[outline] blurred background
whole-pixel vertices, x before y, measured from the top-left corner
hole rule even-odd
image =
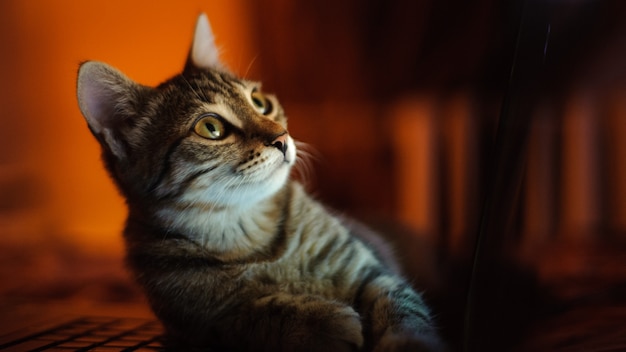
[[[79,112],[75,96],[76,70],[83,60],[106,61],[142,84],[155,85],[181,71],[188,50],[196,17],[201,12],[208,13],[223,60],[235,73],[264,82],[264,91],[276,92],[289,117],[290,133],[313,149],[312,172],[306,175],[309,189],[328,205],[389,233],[417,286],[425,290],[453,347],[469,344],[502,350],[503,346],[555,346],[569,338],[571,344],[589,346],[624,336],[620,330],[626,290],[626,267],[622,259],[626,241],[626,21],[626,3],[617,0],[573,1],[501,1],[268,0],[142,1],[0,1],[0,302],[0,316],[19,303],[80,301],[85,306],[142,301],[123,269],[121,234],[126,208],[101,165],[99,148]],[[474,331],[463,324],[466,319],[484,322]],[[574,327],[563,333],[564,320]],[[520,36],[520,22],[529,32]],[[509,99],[516,90],[521,99]]]

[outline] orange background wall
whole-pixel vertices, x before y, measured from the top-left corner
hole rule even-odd
[[[234,70],[246,70],[256,54],[248,32],[245,1],[237,0],[187,1],[81,1],[61,0],[26,1],[9,0],[0,2],[0,214],[3,241],[37,241],[43,236],[55,236],[94,250],[121,253],[120,231],[125,215],[125,207],[101,165],[99,147],[89,132],[77,106],[75,95],[76,72],[80,61],[98,60],[110,63],[141,83],[154,85],[176,73],[182,68],[191,39],[196,16],[202,11],[208,14],[222,50],[222,58]]]
[[[482,69],[497,61],[508,72],[505,40],[493,33],[501,33],[499,18],[508,12],[495,5],[469,8],[488,17],[462,14],[463,5],[424,8],[422,23],[413,29],[413,37],[372,36],[407,31],[403,25],[416,23],[407,10],[416,3],[424,5],[432,2],[399,2],[387,16],[386,27],[371,18],[379,18],[374,2],[361,3],[356,0],[313,2],[226,0],[183,1],[30,1],[0,0],[0,242],[36,242],[44,238],[56,238],[83,243],[81,247],[121,253],[119,232],[125,215],[124,206],[100,163],[99,149],[78,110],[75,95],[76,72],[80,61],[94,59],[108,62],[141,83],[154,85],[180,70],[186,57],[196,16],[203,11],[209,15],[225,62],[236,72],[263,79],[267,88],[276,89],[292,119],[289,126],[293,136],[313,145],[322,155],[322,162],[312,164],[321,198],[341,210],[358,210],[367,215],[371,205],[421,231],[443,237],[447,231],[450,243],[475,232],[480,199],[481,163],[489,151],[484,140],[489,141],[490,116],[497,116],[501,88],[484,95],[474,82],[492,77]],[[554,70],[571,67],[555,79],[554,89],[547,126],[533,128],[532,144],[544,138],[552,153],[541,144],[530,157],[530,189],[536,177],[546,184],[527,192],[526,229],[542,228],[547,238],[557,229],[568,232],[606,227],[623,234],[626,216],[623,156],[625,72],[622,65],[610,65],[626,53],[624,41],[610,30],[570,45],[580,51],[594,54],[579,63],[586,71],[572,69],[571,61],[581,55],[558,54],[558,37],[551,39]],[[579,72],[590,72],[587,77],[612,77],[603,94],[579,76]],[[466,21],[448,31],[435,30],[453,15]],[[604,17],[620,22],[620,12],[609,7]],[[579,27],[565,25],[560,43]],[[598,40],[606,41],[601,50],[584,50]],[[391,38],[383,43],[398,50],[384,50],[388,46],[364,38]],[[374,17],[364,16],[355,9],[369,8]],[[582,93],[568,87],[576,81]],[[543,196],[532,201],[533,193]],[[552,157],[537,159],[534,154]],[[558,58],[571,64],[562,66]]]

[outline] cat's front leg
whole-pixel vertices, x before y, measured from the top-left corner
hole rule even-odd
[[[370,337],[367,342],[374,352],[409,351],[440,351],[444,350],[430,316],[430,312],[420,296],[406,282],[392,275],[382,275],[372,281],[365,286],[361,296],[361,308],[366,320],[366,334]]]
[[[308,295],[295,295],[284,293],[278,293],[260,298],[248,305],[242,306],[236,314],[231,316],[225,324],[219,324],[227,328],[223,332],[229,336],[230,341],[224,341],[226,346],[242,350],[267,351],[357,351],[363,346],[362,328],[359,314],[351,307],[341,303],[327,300],[318,296]],[[240,346],[244,340],[253,341],[253,345]]]
[[[392,328],[388,328],[376,345],[372,351],[376,352],[421,352],[444,351],[442,344],[437,336],[430,333],[426,333],[407,329],[396,331]]]

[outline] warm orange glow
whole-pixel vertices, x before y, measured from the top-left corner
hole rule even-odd
[[[598,156],[598,124],[597,120],[598,108],[593,95],[588,92],[580,92],[568,100],[565,112],[565,118],[563,122],[563,170],[562,197],[563,217],[560,225],[563,233],[575,240],[582,236],[591,236],[598,227],[600,216],[599,190],[598,171],[600,166]]]
[[[103,168],[99,156],[99,147],[89,132],[77,106],[75,95],[75,81],[78,64],[85,60],[98,60],[108,62],[141,83],[154,85],[181,70],[188,50],[196,17],[201,12],[207,13],[214,29],[218,44],[222,49],[222,59],[236,72],[246,72],[256,53],[251,39],[249,21],[243,1],[222,0],[214,1],[91,1],[87,2],[63,1],[3,1],[0,7],[2,39],[0,106],[3,126],[0,135],[0,180],[3,191],[13,184],[25,187],[14,198],[31,197],[33,201],[30,207],[18,207],[18,201],[2,196],[12,209],[0,217],[0,226],[19,242],[35,233],[42,236],[59,235],[97,251],[121,252],[119,233],[125,216],[125,207]]]
[[[254,62],[260,51],[256,44],[255,7],[245,0],[127,2],[119,0],[77,3],[68,0],[54,1],[0,1],[0,119],[0,228],[3,243],[37,243],[44,238],[58,238],[81,244],[81,249],[122,254],[120,232],[127,210],[101,164],[98,147],[78,110],[75,94],[76,71],[81,61],[92,59],[108,62],[143,84],[153,85],[180,71],[185,60],[197,14],[206,11],[214,29],[225,62],[236,72],[259,78]],[[414,92],[413,98],[385,104],[326,100],[309,102],[287,101],[293,136],[327,153],[324,157],[348,158],[366,169],[371,165],[386,167],[392,164],[375,158],[388,147],[393,153],[395,169],[379,171],[390,174],[393,206],[389,214],[428,234],[445,236],[451,248],[462,246],[464,233],[475,228],[482,199],[474,188],[486,171],[477,169],[490,150],[479,150],[480,141],[491,136],[479,123],[485,117],[474,111],[471,91],[455,93],[425,90],[421,96]],[[527,243],[542,243],[546,238],[591,233],[606,216],[610,228],[621,234],[626,223],[624,169],[624,83],[605,102],[584,87],[544,110],[538,111],[530,139],[528,169],[524,187],[524,229]],[[333,190],[363,179],[363,187],[347,193],[352,197],[344,203],[350,206],[365,198],[377,205],[384,203],[376,196],[388,190],[370,192],[371,198],[360,197],[387,179],[374,172],[354,178],[350,166],[334,171]],[[277,55],[280,68],[294,63],[293,51],[281,50]],[[359,73],[343,73],[341,82],[359,87]],[[280,13],[277,18],[290,17],[289,1],[274,6]],[[606,168],[602,168],[600,154],[606,153]],[[380,116],[393,116],[388,127]],[[278,34],[272,41],[286,40]],[[393,133],[380,133],[387,126]],[[344,53],[352,62],[354,53]],[[444,219],[447,228],[438,228]]]
[[[393,126],[394,134],[393,139],[398,157],[402,162],[398,164],[396,188],[398,199],[398,215],[401,220],[429,236],[436,236],[438,228],[436,219],[438,215],[437,192],[439,180],[436,173],[436,142],[435,138],[437,111],[437,101],[431,97],[415,97],[398,103],[394,108],[393,117]]]
[[[443,181],[448,187],[449,219],[449,249],[455,253],[461,250],[464,244],[465,238],[472,229],[469,225],[474,225],[469,217],[478,213],[469,208],[469,204],[476,204],[477,198],[475,193],[477,188],[476,169],[477,158],[476,151],[476,117],[472,115],[472,101],[467,93],[456,93],[445,106],[444,113],[443,139],[446,164],[448,171],[448,178]]]
[[[609,181],[613,188],[610,196],[610,226],[616,232],[621,230],[623,234],[626,233],[626,202],[626,141],[624,140],[626,135],[626,90],[622,89],[616,91],[612,97],[609,106],[609,112],[605,127],[607,132],[607,138],[608,148],[611,152],[607,158],[609,166]]]

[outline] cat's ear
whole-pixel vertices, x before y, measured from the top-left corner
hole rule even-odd
[[[140,91],[147,88],[136,83],[114,68],[106,64],[93,61],[82,63],[79,69],[77,83],[77,96],[80,109],[88,124],[90,129],[101,142],[105,144],[112,153],[121,159],[125,156],[124,144],[117,138],[116,128],[124,120],[134,114],[135,101]]]
[[[219,61],[219,51],[215,44],[214,37],[210,24],[206,15],[202,12],[197,19],[194,34],[192,45],[187,60],[184,70],[184,74],[198,70],[215,69],[225,69],[224,65]]]

